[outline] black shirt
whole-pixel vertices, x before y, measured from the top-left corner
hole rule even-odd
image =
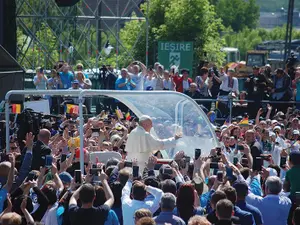
[[[71,225],[104,225],[108,215],[108,213],[110,209],[107,205],[103,205],[98,207],[94,207],[86,209],[73,205],[71,205],[69,209],[69,216],[71,223]]]

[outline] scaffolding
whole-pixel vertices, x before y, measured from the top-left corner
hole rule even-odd
[[[120,52],[128,59],[135,60],[133,53],[134,48],[141,39],[141,34],[143,30],[146,34],[145,59],[145,64],[148,65],[148,46],[149,24],[147,15],[149,15],[149,1],[141,0],[82,0],[74,6],[68,7],[58,7],[54,0],[16,0],[16,19],[18,36],[17,51],[17,60],[22,65],[27,65],[25,69],[34,69],[38,66],[43,66],[48,69],[58,61],[66,61],[73,65],[80,60],[84,65],[95,73],[102,64],[107,64],[107,60],[111,57],[104,54],[103,49],[107,42],[113,43],[114,51],[110,54],[115,56],[115,65],[117,70],[121,66],[120,59]],[[120,31],[124,26],[125,22],[133,20],[139,21],[139,31],[133,46],[130,48],[124,44],[120,37]],[[140,7],[142,3],[146,4],[146,14]]]

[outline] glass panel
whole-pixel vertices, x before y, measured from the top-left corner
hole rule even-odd
[[[177,145],[176,148],[167,150],[170,158],[179,150],[184,150],[188,156],[194,157],[194,148],[202,148],[202,154],[207,156],[210,152],[211,148],[214,148],[218,143],[211,126],[205,114],[193,100],[182,94],[175,92],[147,92],[128,92],[124,93],[116,92],[112,94],[104,94],[115,98],[127,105],[138,117],[145,115],[151,116],[153,119],[153,125],[152,134],[160,138],[169,138],[174,136],[179,126],[181,130],[182,128],[183,138],[177,141]]]

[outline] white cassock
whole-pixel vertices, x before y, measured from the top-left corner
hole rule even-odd
[[[133,159],[137,159],[138,163],[138,165],[141,169],[145,167],[145,162],[147,162],[149,157],[154,150],[161,150],[171,148],[176,146],[176,141],[174,137],[173,138],[165,139],[159,139],[150,134],[151,133],[146,132],[144,128],[140,126],[138,126],[129,134],[125,149],[127,152],[127,158],[133,160]]]

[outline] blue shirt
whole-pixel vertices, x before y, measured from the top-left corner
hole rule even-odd
[[[121,77],[117,79],[115,83],[115,89],[118,90],[130,90],[130,85],[129,87],[127,83],[125,86],[121,87],[119,87],[120,84],[125,83],[128,81],[126,80],[128,79],[124,78]]]
[[[3,187],[0,191],[0,213],[4,212],[3,211],[4,202],[7,198],[7,193],[8,193],[6,189],[4,188]]]
[[[264,198],[259,196],[254,195],[253,193],[249,193],[249,194],[246,198],[246,202],[251,205],[258,208],[262,214],[264,223],[266,225],[286,225],[289,213],[291,206],[291,200],[288,198],[284,196],[276,195],[268,195]]]
[[[203,209],[204,208],[206,207],[208,202],[210,198],[210,192],[205,192],[207,193],[202,194],[199,199],[200,199],[200,205]]]
[[[255,224],[254,219],[252,214],[243,210],[242,211],[239,207],[235,206],[234,207],[234,216],[238,217],[240,220],[241,225],[253,225]]]
[[[66,74],[62,72],[59,73],[63,86],[62,89],[68,89],[72,87],[72,84],[71,83],[74,79],[74,77],[72,73],[70,72],[69,72]]]
[[[260,182],[257,177],[254,177],[251,181],[249,185],[250,189],[252,193],[258,196],[262,196],[262,190]]]
[[[194,215],[200,215],[200,216],[204,215],[204,211],[205,211],[203,208],[199,207],[197,208],[195,208],[194,211]],[[178,207],[174,208],[173,213],[174,215],[179,216],[179,212],[178,212],[177,208]],[[189,221],[185,221],[186,223]]]
[[[158,216],[153,218],[155,221],[157,225],[164,225],[166,223],[173,225],[185,225],[185,223],[180,217],[176,216],[171,212],[161,212]]]
[[[107,220],[106,220],[104,225],[120,225],[118,218],[116,214],[113,210],[110,210],[107,217]]]
[[[254,218],[255,223],[256,225],[260,225],[263,224],[263,220],[262,215],[258,208],[255,207],[246,203],[245,201],[237,201],[236,206],[237,206],[241,209],[252,214]]]
[[[123,221],[122,208],[121,207],[119,208],[113,207],[112,210],[114,211],[118,218],[120,224],[123,225]]]

